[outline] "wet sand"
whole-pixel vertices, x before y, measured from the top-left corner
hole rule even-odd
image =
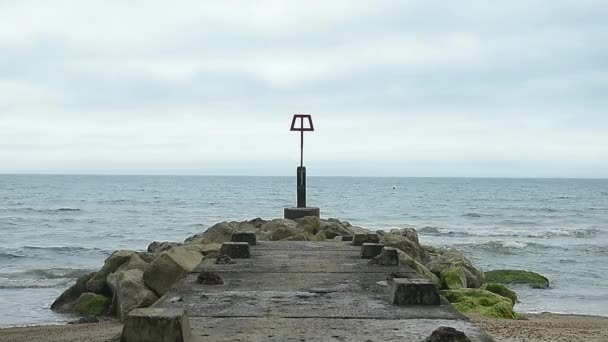
[[[573,315],[567,315],[543,313],[544,314],[524,314],[522,320],[512,320],[494,319],[478,316],[470,316],[471,320],[492,335],[497,342],[536,342],[559,341],[567,342],[571,341],[602,342],[608,341],[608,317]],[[0,329],[0,342],[78,342],[82,341],[97,342],[112,341],[121,331],[123,325],[115,321],[108,321],[94,324],[60,325]]]

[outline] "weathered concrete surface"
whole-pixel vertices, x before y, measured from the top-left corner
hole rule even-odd
[[[123,342],[188,342],[192,341],[191,334],[191,329],[189,319],[184,310],[155,308],[145,308],[143,309],[134,309],[128,316],[124,326],[120,341]]]
[[[466,332],[472,341],[493,341],[490,337],[471,323],[444,300],[438,305],[429,306],[417,305],[391,305],[389,282],[391,274],[397,278],[421,279],[419,275],[409,268],[401,266],[382,266],[361,258],[361,247],[352,246],[349,242],[333,241],[320,242],[258,241],[257,246],[251,246],[251,259],[237,259],[235,264],[215,264],[213,260],[205,260],[189,275],[156,303],[153,307],[183,309],[189,313],[194,341],[392,341],[422,341],[440,326],[453,327]],[[216,273],[224,280],[222,285],[200,285],[197,280],[198,274],[203,271]],[[170,301],[176,297],[181,297],[182,301]]]

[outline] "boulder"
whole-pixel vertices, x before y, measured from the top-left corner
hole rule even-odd
[[[314,241],[323,241],[327,239],[324,231],[318,231],[312,238],[311,240]]]
[[[69,313],[74,313],[83,316],[98,316],[104,314],[107,310],[111,303],[111,299],[103,295],[93,293],[89,292],[85,292],[79,296],[76,300],[61,307],[59,311]]]
[[[270,232],[271,236],[271,240],[274,241],[282,240],[301,233],[300,229],[299,231],[295,226],[278,226],[273,228]]]
[[[97,272],[92,272],[81,276],[77,279],[76,283],[66,290],[52,303],[51,308],[53,310],[59,310],[63,306],[74,301],[79,298],[82,294],[86,292],[86,284]]]
[[[146,252],[136,252],[136,253],[141,259],[147,263],[151,263],[156,257],[157,255],[156,253]]]
[[[472,342],[466,335],[463,331],[460,331],[452,327],[441,326],[432,332],[432,333],[424,342]]]
[[[512,302],[510,299],[482,289],[460,289],[456,290],[444,290],[440,293],[457,308],[461,313],[475,313],[490,317],[498,318],[515,319],[519,317],[513,310]]]
[[[400,250],[398,250],[399,265],[405,265],[409,267],[422,277],[430,280],[437,285],[439,285],[440,281],[438,277],[429,270],[423,265],[416,260],[411,257],[404,252]]]
[[[314,216],[307,216],[302,218],[295,220],[297,223],[297,228],[302,231],[308,233],[312,235],[316,235],[319,231],[321,227],[321,221],[318,217]]]
[[[297,227],[297,223],[294,221],[287,219],[274,219],[274,220],[264,223],[260,228],[261,231],[266,232],[271,232],[279,228],[287,228],[294,229]]]
[[[444,251],[444,253],[436,256],[427,263],[425,265],[428,269],[436,275],[441,277],[441,272],[453,268],[460,268],[465,275],[468,288],[479,288],[483,284],[485,277],[483,272],[460,252],[452,249]]]
[[[132,251],[124,250],[119,250],[114,252],[111,256],[106,259],[104,264],[100,270],[87,282],[86,287],[87,292],[90,292],[100,294],[111,294],[110,290],[106,284],[106,280],[107,276],[115,272],[121,266],[129,261],[133,255],[136,255],[136,253]]]
[[[162,241],[164,242],[154,241],[148,245],[147,250],[150,253],[156,253],[154,254],[160,253],[169,249],[173,247],[175,247],[183,245],[182,243],[176,242]]]
[[[144,273],[143,271],[136,269],[118,271],[116,291],[113,300],[113,304],[117,317],[122,321],[124,321],[131,310],[138,308],[148,307],[158,300],[159,297],[152,291],[146,287],[143,277]]]
[[[405,227],[403,228],[399,228],[391,229],[389,233],[390,234],[400,235],[405,237],[407,238],[418,245],[420,244],[418,234],[414,227]]]
[[[247,222],[250,224],[255,228],[258,229],[260,229],[263,224],[267,222],[267,221],[262,219],[258,217],[258,218],[253,219]]]
[[[268,232],[261,231],[257,231],[255,232],[256,236],[256,240],[259,241],[270,241],[271,237],[270,233]]]
[[[139,270],[143,272],[151,265],[146,262],[135,252],[131,257],[129,261],[120,266],[115,272],[107,276],[106,280],[106,284],[109,289],[111,294],[114,294],[116,290],[116,285],[119,271],[135,270]]]
[[[302,233],[298,233],[294,235],[288,237],[284,239],[281,240],[283,241],[309,241],[313,240],[314,236],[310,234],[303,232]]]
[[[549,287],[549,280],[545,277],[537,273],[528,271],[520,270],[494,270],[485,273],[486,280],[488,283],[509,284],[527,284],[534,288],[538,288],[545,289]]]
[[[394,247],[404,252],[411,257],[420,262],[421,262],[425,259],[425,255],[419,244],[411,240],[407,237],[403,235],[397,234],[387,234],[381,237],[380,242],[386,246]]]
[[[352,232],[352,233],[348,235],[363,234],[370,233],[370,230],[362,227],[356,226],[351,226],[347,228]]]
[[[467,288],[466,275],[462,268],[456,268],[453,268],[442,270],[440,275],[441,285],[441,289],[450,289],[455,290],[453,289]]]
[[[321,221],[320,230],[324,232],[327,239],[332,239],[337,236],[353,235],[353,231],[343,226],[339,222],[325,221]]]
[[[183,248],[173,248],[163,252],[156,258],[145,272],[143,277],[146,285],[151,289],[160,297],[164,294],[178,281],[184,277],[196,267],[201,261],[203,256],[201,253]]]
[[[225,221],[216,224],[209,228],[204,232],[200,234],[195,235],[186,239],[184,243],[192,243],[205,244],[214,242],[217,243],[221,243],[231,241],[231,237],[234,232],[241,230],[240,222],[229,222]]]
[[[484,284],[483,289],[507,298],[511,299],[514,305],[518,300],[516,292],[509,289],[505,286],[501,284],[496,284],[493,283],[489,284]]]

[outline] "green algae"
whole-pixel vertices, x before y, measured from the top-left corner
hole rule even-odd
[[[441,284],[442,288],[447,289],[455,289],[466,288],[467,284],[466,275],[462,269],[458,268],[451,268],[441,272]]]
[[[492,270],[494,271],[485,272],[486,281],[487,283],[510,284],[527,284],[534,288],[544,289],[549,287],[549,280],[545,277],[537,273],[521,270]]]
[[[96,316],[103,315],[111,304],[111,299],[102,295],[95,294],[91,293],[84,293],[81,297],[74,302],[72,310],[73,311],[81,315],[88,316]]]
[[[483,288],[484,289],[491,292],[510,299],[513,303],[514,305],[517,301],[517,295],[515,291],[511,290],[505,286],[501,284],[498,284],[492,283],[490,284],[485,284]]]
[[[465,314],[470,313],[477,313],[489,317],[509,319],[517,319],[518,315],[513,310],[513,303],[510,299],[488,291],[480,289],[460,289],[456,290],[444,290],[440,293],[457,308],[461,312]]]

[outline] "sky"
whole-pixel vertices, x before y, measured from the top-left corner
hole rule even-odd
[[[305,135],[305,162],[309,175],[329,176],[534,177],[608,177],[608,7],[605,0],[417,1],[261,1],[62,1],[0,0],[0,173],[189,174],[214,175],[293,175],[299,162],[299,135],[288,130],[293,113],[312,114],[316,131]]]

